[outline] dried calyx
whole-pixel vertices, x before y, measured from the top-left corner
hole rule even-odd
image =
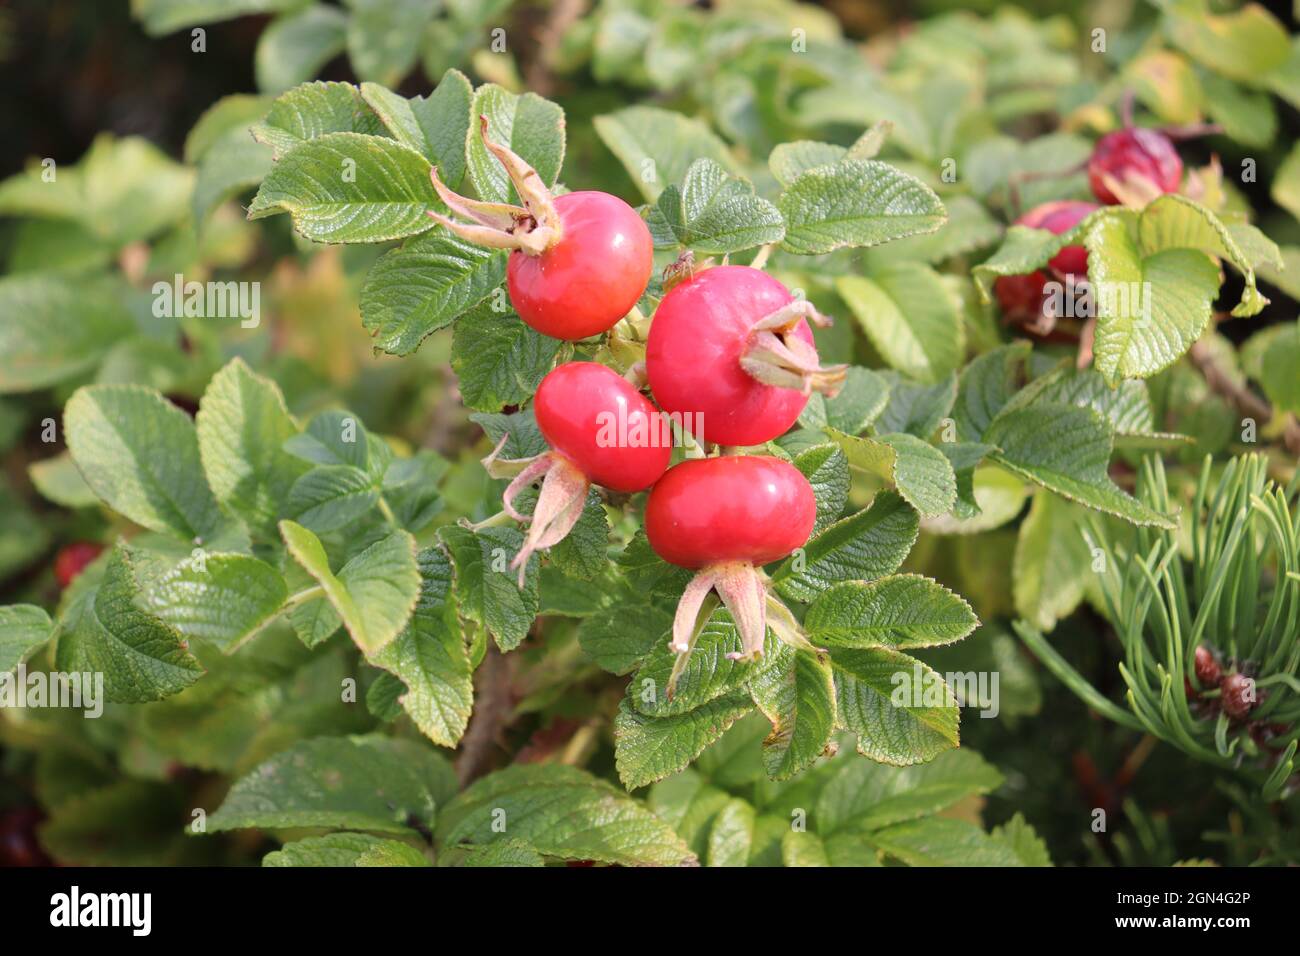
[[[459,222],[430,209],[427,214],[445,228],[468,241],[490,248],[518,250],[528,255],[539,255],[554,246],[562,237],[562,224],[551,193],[536,170],[510,149],[495,143],[488,136],[487,116],[480,116],[482,143],[503,166],[523,205],[482,201],[462,196],[452,191],[440,180],[436,165],[429,171],[434,189],[452,213],[471,222]]]
[[[761,319],[752,327],[746,347],[740,358],[740,363],[745,372],[759,382],[778,387],[794,389],[807,396],[814,390],[833,398],[843,387],[848,365],[821,366],[814,347],[795,333],[798,325],[803,318],[820,327],[830,326],[831,320],[817,311],[808,300],[794,300]]]
[[[684,658],[692,649],[702,627],[712,610],[709,600],[714,592],[729,612],[741,638],[742,650],[726,654],[727,659],[740,661],[753,660],[762,657],[768,627],[783,643],[820,655],[826,651],[811,644],[793,614],[769,589],[766,576],[762,570],[745,561],[716,562],[700,570],[687,586],[678,604],[673,624],[671,648]],[[709,613],[700,613],[706,606]]]
[[[550,548],[565,538],[573,528],[583,512],[590,483],[586,475],[565,457],[551,449],[529,459],[503,459],[498,457],[508,439],[506,435],[482,462],[491,478],[512,478],[503,495],[503,512],[513,519],[529,525],[523,546],[510,564],[511,570],[517,570],[519,587],[524,587],[528,559],[536,552]],[[514,501],[522,491],[541,479],[541,488],[531,516],[520,513],[514,506]]]

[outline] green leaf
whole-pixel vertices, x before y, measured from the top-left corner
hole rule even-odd
[[[898,569],[915,542],[919,531],[919,520],[916,512],[896,493],[880,492],[869,507],[837,522],[813,537],[804,548],[801,562],[797,554],[786,560],[771,577],[776,587],[783,596],[792,600],[808,602],[836,582],[852,580],[872,580],[892,573]]]
[[[832,166],[815,167],[800,174],[782,194],[777,204],[786,221],[785,249],[798,254],[817,255],[847,246],[871,246],[903,237],[937,230],[947,217],[939,198],[921,181],[885,163],[873,160],[847,159]]]
[[[754,701],[772,724],[772,731],[763,743],[763,763],[768,776],[776,781],[788,779],[809,767],[828,747],[836,719],[835,695],[830,665],[815,655],[781,645],[774,664],[766,669],[749,685]]]
[[[828,143],[804,140],[779,144],[773,148],[768,159],[769,170],[782,187],[788,187],[803,173],[813,168],[835,164],[847,156],[848,151],[845,147]]]
[[[813,489],[817,507],[817,514],[813,532],[814,536],[835,522],[841,515],[847,502],[851,483],[847,458],[837,445],[828,443],[807,448],[794,457],[793,463],[809,482]]]
[[[585,654],[603,669],[615,674],[630,673],[661,639],[666,645],[673,618],[671,611],[650,603],[620,604],[600,610],[583,620],[578,630],[578,641]]]
[[[262,14],[291,9],[299,5],[303,0],[132,0],[132,16],[141,21],[147,33],[152,36],[160,36],[185,27],[221,21],[250,14]]]
[[[406,686],[398,701],[424,734],[440,746],[455,747],[465,731],[473,702],[472,668],[467,648],[457,621],[452,594],[452,569],[448,557],[439,548],[425,548],[417,556],[421,580],[420,592],[410,622],[394,641],[368,659],[395,676]]]
[[[183,149],[184,162],[195,165],[221,140],[234,129],[243,131],[245,138],[249,138],[249,125],[264,119],[272,103],[271,97],[248,94],[234,94],[221,98],[206,110],[187,134]]]
[[[1096,367],[1113,387],[1122,378],[1151,376],[1176,361],[1208,327],[1219,284],[1219,271],[1205,253],[1190,249],[1169,249],[1144,257],[1125,219],[1104,216],[1086,231],[1085,243],[1089,251],[1090,279],[1098,288],[1094,352]],[[1114,290],[1112,295],[1100,294],[1105,289]]]
[[[504,840],[494,843],[480,846],[466,845],[455,849],[460,855],[459,861],[453,865],[475,867],[544,867],[545,862],[541,855],[534,849],[519,841]]]
[[[620,570],[625,574],[629,586],[642,594],[662,594],[678,596],[693,576],[693,572],[667,563],[656,554],[650,544],[643,528],[637,531],[617,559]]]
[[[281,534],[290,553],[320,586],[357,645],[368,654],[376,653],[394,639],[407,622],[419,596],[420,576],[416,563],[414,540],[409,533],[399,530],[375,542],[347,562],[335,576],[330,569],[327,556],[318,538],[299,524],[288,520],[280,522]]]
[[[485,303],[462,317],[455,327],[452,348],[452,365],[457,375],[463,402],[470,407],[485,411],[497,411],[506,405],[521,404],[533,395],[542,378],[551,370],[561,344],[559,340],[541,334],[525,324],[511,311],[498,313]]]
[[[407,835],[426,830],[432,825],[438,800],[456,785],[449,764],[435,752],[417,742],[377,737],[329,737],[302,741],[273,757],[234,784],[219,809],[207,818],[210,833],[253,827],[268,829],[325,827]]]
[[[285,581],[274,568],[253,557],[237,554],[207,554],[199,558],[186,559],[156,580],[149,581],[143,589],[141,606],[185,637],[206,640],[226,652],[233,651],[278,613],[287,596]]]
[[[1243,274],[1246,283],[1239,303],[1232,311],[1233,316],[1246,317],[1259,313],[1268,302],[1257,290],[1252,258],[1247,256],[1238,239],[1250,235],[1254,244],[1271,243],[1256,230],[1255,235],[1229,228],[1212,212],[1189,198],[1176,194],[1165,194],[1145,207],[1137,221],[1138,242],[1145,257],[1169,250],[1182,249],[1198,250],[1229,262]],[[1256,254],[1264,250],[1252,249]]]
[[[989,426],[984,436],[988,443],[998,446],[1000,451],[992,456],[995,462],[1017,475],[1073,500],[1140,525],[1174,528],[1172,519],[1151,509],[1116,486],[1109,477],[1108,470],[1113,440],[1107,421],[1094,409],[1048,403],[1037,403],[1032,406],[1004,410]]]
[[[1277,333],[1270,337],[1268,350],[1262,356],[1259,380],[1277,415],[1288,411],[1300,415],[1300,325],[1294,323],[1279,327]]]
[[[831,648],[830,661],[834,673],[837,708],[837,726],[856,735],[858,752],[876,761],[899,766],[922,763],[959,744],[959,711],[954,695],[938,673],[913,658],[889,648]]]
[[[616,764],[620,779],[628,790],[642,787],[675,773],[684,768],[740,718],[754,708],[748,696],[742,692],[718,698],[687,712],[671,716],[653,717],[638,713],[625,698],[621,703],[614,725]]]
[[[741,637],[729,613],[723,608],[717,608],[701,629],[685,660],[664,641],[655,642],[630,683],[630,696],[636,709],[647,716],[662,717],[681,714],[738,689],[765,669],[776,646],[775,635],[769,630],[766,636],[764,655],[755,660],[729,659],[727,655],[740,653],[742,649]]]
[[[1038,491],[1034,496],[1029,512],[1019,530],[1012,568],[1013,594],[1016,612],[1041,631],[1049,632],[1060,619],[1073,612],[1083,598],[1092,562],[1090,551],[1082,535],[1084,512],[1079,506],[1045,491]]]
[[[994,839],[967,821],[942,817],[929,817],[873,832],[869,839],[877,848],[911,866],[958,866],[963,867],[986,866],[1019,866],[1023,864],[1016,852],[1002,841]]]
[[[272,168],[272,152],[267,146],[252,139],[247,129],[241,127],[230,130],[218,139],[203,155],[199,163],[191,203],[191,210],[194,222],[200,230],[205,226],[208,216],[224,201],[247,191],[258,185]]]
[[[668,185],[682,181],[692,163],[702,158],[711,159],[728,172],[739,173],[739,168],[724,142],[701,120],[688,117],[674,111],[651,106],[634,106],[594,117],[593,124],[598,135],[621,162],[631,178],[648,201],[655,202]]]
[[[818,832],[829,836],[849,830],[869,831],[929,816],[947,808],[970,796],[987,794],[997,789],[1003,782],[1003,775],[977,753],[964,749],[944,752],[928,763],[901,768],[895,768],[867,761],[847,760],[819,794],[812,814]]]
[[[425,212],[439,202],[429,177],[429,162],[421,154],[389,138],[346,132],[326,134],[299,144],[281,158],[262,184],[248,211],[250,220],[288,211],[299,234],[312,241],[329,243],[372,242],[402,238],[427,231],[435,225]]]
[[[790,868],[816,868],[832,866],[825,842],[815,834],[791,830],[782,834],[780,845],[781,865]]]
[[[415,97],[410,100],[411,109],[423,134],[425,145],[422,150],[431,163],[438,168],[439,176],[448,187],[454,190],[460,187],[466,169],[466,146],[473,118],[471,107],[474,94],[472,85],[465,75],[454,69],[448,69],[443,75],[434,91],[426,97]]]
[[[303,463],[282,449],[284,442],[299,431],[275,382],[252,372],[242,359],[236,358],[213,376],[201,400],[195,423],[200,454],[205,472],[218,502],[257,531],[269,536],[275,535],[277,518],[284,513],[294,481],[307,470]]]
[[[461,843],[488,844],[502,840],[519,840],[546,856],[630,865],[677,865],[694,861],[693,854],[669,826],[637,802],[610,785],[576,768],[560,765],[515,765],[482,778],[463,791],[439,814],[437,838],[444,847]],[[503,819],[504,831],[497,825]]]
[[[428,152],[428,146],[422,129],[415,116],[411,101],[405,97],[377,83],[367,81],[360,85],[361,96],[379,118],[385,129],[395,140],[422,154],[432,163],[433,159]]]
[[[848,434],[858,435],[882,413],[889,398],[890,382],[883,374],[853,365],[847,371],[844,383],[839,393],[833,399],[824,399],[820,393],[813,392],[798,422],[806,428],[821,428],[828,425]]]
[[[780,212],[773,204],[755,195],[753,185],[746,180],[732,176],[714,160],[703,157],[690,165],[681,187],[670,185],[659,196],[650,221],[657,245],[686,247],[702,253],[730,253],[781,240],[784,236],[784,222]]]
[[[508,414],[486,413],[470,414],[470,419],[481,426],[494,448],[506,436],[506,442],[501,451],[501,458],[518,460],[535,456],[547,450],[548,446],[537,425],[533,412],[531,408]]]
[[[954,374],[933,385],[918,384],[902,380],[895,374],[886,380],[888,391],[888,403],[874,423],[877,434],[907,433],[928,441],[952,410],[957,394],[957,378]]]
[[[312,82],[302,84],[277,97],[263,120],[253,125],[250,132],[256,140],[271,147],[276,161],[281,160],[293,149],[304,142],[334,133],[380,134],[383,128],[379,119],[361,97],[358,89],[350,84],[331,82]],[[338,168],[331,172],[337,178]]]
[[[65,619],[57,651],[58,667],[61,671],[104,674],[104,694],[111,702],[142,703],[164,699],[185,689],[205,673],[203,667],[188,651],[181,633],[139,607],[140,592],[131,551],[121,545],[113,551],[98,589],[85,595]]]
[[[331,6],[313,5],[278,18],[268,25],[259,38],[254,58],[254,70],[258,88],[265,92],[278,94],[313,78],[324,65],[344,50],[347,19],[342,12]]]
[[[1185,51],[1193,58],[1215,72],[1251,85],[1259,85],[1262,77],[1281,66],[1287,59],[1290,49],[1287,29],[1265,7],[1257,3],[1250,3],[1237,10],[1221,15],[1210,14],[1203,3],[1171,4],[1165,12],[1168,34],[1173,43]]]
[[[349,466],[372,474],[370,458],[373,440],[357,416],[347,410],[331,409],[319,413],[313,417],[303,432],[292,435],[283,442],[284,450],[298,459],[326,466]]]
[[[420,854],[407,844],[369,834],[344,832],[338,832],[304,839],[285,844],[280,850],[269,853],[262,860],[262,867],[351,867],[367,865],[363,862],[372,851],[390,850],[397,853],[407,852]]]
[[[931,579],[916,574],[900,574],[869,582],[854,581],[838,584],[824,591],[810,607],[802,624],[812,643],[856,648],[883,647],[907,649],[947,644],[967,637],[980,623],[965,600]]]
[[[708,867],[742,867],[747,865],[754,836],[756,812],[753,806],[743,799],[734,798],[719,811],[710,830],[706,861]]]
[[[827,427],[826,432],[845,452],[851,466],[872,473],[893,484],[906,501],[924,517],[934,517],[951,511],[956,501],[957,491],[955,470],[946,455],[933,446],[915,436],[903,433],[871,438],[849,436]]]
[[[1031,351],[1031,344],[1022,341],[998,347],[975,358],[963,369],[959,377],[957,400],[953,409],[959,439],[965,441],[980,441],[992,421],[1022,385],[1025,365]]]
[[[867,252],[868,271],[874,273],[886,265],[907,262],[920,262],[933,266],[938,265],[956,256],[965,255],[987,247],[997,242],[1003,233],[1003,227],[978,201],[970,197],[958,195],[947,198],[944,204],[949,218],[938,230],[927,234],[905,238],[874,247]]]
[[[0,393],[19,393],[37,390],[93,371],[114,344],[131,335],[136,329],[126,305],[126,290],[118,281],[104,277],[81,279],[74,284],[49,275],[36,274],[0,279],[0,312],[6,319],[0,326]]]
[[[413,68],[419,55],[422,40],[438,6],[436,0],[345,0],[351,12],[347,22],[346,44],[350,62],[359,78],[395,85]]]
[[[286,511],[298,523],[317,534],[321,534],[341,529],[369,512],[379,500],[379,491],[372,477],[360,469],[347,465],[326,465],[313,468],[301,476],[290,489]]]
[[[489,82],[475,91],[471,114],[472,118],[466,141],[466,161],[469,178],[478,197],[487,201],[512,202],[519,200],[502,165],[487,149],[482,140],[479,117],[487,116],[489,138],[496,144],[510,148],[535,169],[547,188],[554,186],[559,176],[565,152],[565,123],[563,110],[557,105],[533,93],[517,95]]]
[[[889,365],[910,377],[926,384],[939,382],[960,367],[964,358],[965,334],[957,303],[937,273],[925,266],[913,262],[887,266],[869,277],[843,276],[836,280],[836,290],[848,305],[873,345]]]
[[[217,534],[224,522],[203,472],[195,426],[186,413],[154,391],[139,386],[83,386],[68,401],[64,416],[65,433],[71,457],[97,496],[119,513],[148,529],[202,542]]]
[[[527,634],[537,613],[539,604],[538,591],[537,560],[535,556],[529,559],[524,589],[517,587],[517,572],[508,567],[523,544],[523,534],[514,528],[485,528],[476,532],[459,526],[450,525],[439,529],[439,536],[449,551],[456,573],[456,590],[461,613],[487,630],[494,638],[502,651],[510,651],[519,645]]]
[[[1024,866],[1043,867],[1053,866],[1045,843],[1018,811],[1007,823],[993,829],[990,833],[991,838],[1009,846]]]
[[[566,575],[575,578],[592,580],[608,567],[609,521],[599,493],[589,488],[582,512],[577,522],[567,536],[547,551],[550,563]],[[519,495],[515,502],[516,509],[522,514],[531,515],[537,500],[537,494],[531,487]]]
[[[117,138],[105,132],[96,138],[82,160],[75,165],[59,166],[55,180],[46,182],[47,169],[33,161],[25,171],[0,183],[0,215],[71,218],[93,235],[115,246],[148,239],[176,225],[186,216],[194,184],[194,171],[175,161],[151,142],[140,137]]]
[[[52,634],[53,625],[47,613],[42,608],[32,605],[21,604],[0,607],[0,675],[12,671],[38,647],[48,641]]]
[[[1154,420],[1148,388],[1141,380],[1125,380],[1112,389],[1095,369],[1078,369],[1068,360],[1036,378],[1014,395],[1006,406],[1018,408],[1037,402],[1063,404],[1092,408],[1107,418],[1116,435],[1141,436],[1153,434]]]

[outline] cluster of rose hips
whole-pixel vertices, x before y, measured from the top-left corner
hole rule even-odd
[[[1140,206],[1165,193],[1177,192],[1182,182],[1183,165],[1170,136],[1161,130],[1128,126],[1103,136],[1096,144],[1086,166],[1092,192],[1099,204]],[[1078,288],[1087,280],[1087,250],[1081,244],[1064,247],[1049,262],[1046,269],[1023,275],[1000,277],[993,287],[1005,320],[1040,335],[1052,333],[1057,317],[1048,305],[1048,283],[1053,281]],[[1069,231],[1100,206],[1093,202],[1061,200],[1040,204],[1015,220],[1015,224],[1049,231],[1057,236]]]
[[[730,265],[696,268],[693,263],[672,271],[648,333],[644,365],[626,377],[595,362],[571,361],[554,368],[540,383],[534,402],[536,422],[550,449],[530,460],[499,459],[504,440],[485,462],[493,476],[513,478],[502,497],[506,514],[530,526],[514,564],[522,583],[528,557],[562,541],[580,517],[592,484],[621,494],[650,490],[645,509],[645,530],[652,549],[667,562],[698,572],[681,599],[673,628],[673,649],[687,652],[706,598],[715,590],[735,620],[744,648],[734,659],[761,655],[770,596],[760,567],[784,558],[807,541],[815,521],[815,497],[800,470],[773,456],[728,454],[686,459],[671,468],[672,440],[629,441],[630,436],[663,436],[661,410],[677,422],[702,422],[694,442],[721,449],[759,446],[791,428],[814,389],[833,395],[843,381],[844,367],[821,367],[807,320],[823,321],[813,308],[760,269]],[[535,171],[515,153],[490,141],[483,121],[482,140],[508,173],[522,205],[483,202],[454,194],[432,173],[435,188],[457,220],[433,211],[429,216],[462,238],[493,248],[508,249],[507,286],[512,306],[527,325],[548,336],[572,342],[606,333],[627,316],[645,293],[653,268],[653,241],[645,221],[625,202],[604,192],[586,191],[553,196]],[[530,517],[515,510],[517,496],[540,479],[541,487]],[[609,441],[609,423],[617,421],[619,440]],[[644,378],[659,407],[640,392]]]

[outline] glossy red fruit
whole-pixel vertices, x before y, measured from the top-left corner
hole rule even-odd
[[[1060,235],[1072,229],[1092,212],[1099,208],[1097,204],[1084,201],[1062,200],[1045,203],[1029,211],[1016,220],[1016,224],[1047,230],[1056,235]],[[1073,274],[1082,278],[1087,272],[1087,249],[1082,245],[1073,245],[1064,248],[1048,262],[1049,267],[1062,276]]]
[[[667,562],[694,570],[722,562],[741,562],[761,566],[784,558],[806,543],[815,523],[816,505],[813,490],[804,475],[790,463],[769,456],[726,456],[685,461],[668,470],[651,491],[646,505],[645,528],[652,549]]]
[[[538,255],[516,250],[510,254],[507,269],[508,292],[513,306],[525,323],[545,335],[566,340],[576,340],[606,332],[633,308],[645,290],[653,268],[653,241],[645,221],[627,203],[608,193],[582,190],[553,198],[561,223],[559,241]]]
[[[1089,182],[1094,195],[1103,204],[1121,204],[1124,200],[1113,191],[1118,188],[1140,200],[1147,200],[1159,194],[1176,192],[1182,183],[1183,165],[1171,138],[1157,130],[1132,127],[1106,134],[1097,143],[1088,163]]]
[[[647,343],[646,370],[652,392],[664,411],[680,415],[688,425],[698,416],[702,418],[703,439],[722,445],[739,446],[757,445],[780,436],[792,426],[807,402],[811,388],[834,391],[843,378],[843,368],[822,369],[818,366],[811,329],[797,311],[816,314],[807,303],[797,301],[781,283],[764,272],[745,266],[720,266],[704,270],[679,283],[664,296],[654,316]],[[779,342],[772,341],[772,328],[756,328],[765,320],[784,312],[790,313]],[[798,387],[781,387],[776,380]]]
[[[57,553],[54,564],[55,576],[61,588],[67,588],[84,569],[102,553],[104,546],[91,542],[74,542],[64,547]]]
[[[503,495],[503,510],[512,518],[530,524],[524,543],[510,566],[518,571],[520,586],[524,586],[528,559],[533,553],[552,547],[566,537],[581,516],[592,483],[622,492],[640,491],[655,482],[669,466],[673,433],[655,407],[627,381],[605,366],[588,362],[570,362],[553,369],[540,384],[533,404],[538,425],[551,449],[531,459],[498,462],[497,456],[505,441],[483,462],[494,477],[514,476]],[[514,501],[520,493],[540,479],[542,484],[531,516],[515,510]]]
[[[658,480],[670,463],[672,437],[657,409],[633,385],[606,366],[589,362],[569,362],[554,369],[542,381],[535,396],[534,409],[538,425],[551,448],[576,466],[592,483],[621,492],[641,491]]]

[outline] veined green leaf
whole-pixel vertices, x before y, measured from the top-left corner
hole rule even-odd
[[[504,839],[521,840],[545,856],[632,865],[677,865],[694,861],[693,854],[668,825],[623,792],[575,767],[553,765],[516,765],[494,773],[472,784],[439,813],[437,836],[442,845],[489,844]],[[503,816],[507,824],[504,834],[496,822]]]
[[[876,160],[847,159],[830,166],[815,167],[802,173],[783,192],[777,204],[787,223],[783,248],[798,254],[817,255],[847,246],[873,246],[897,238],[936,231],[947,218],[941,201],[924,183],[890,165]]]
[[[868,582],[844,582],[825,590],[809,608],[802,625],[813,644],[849,647],[891,647],[903,650],[951,643],[966,637],[980,623],[965,600],[931,579],[916,574],[899,574]]]
[[[421,154],[389,138],[349,132],[323,134],[298,145],[282,157],[263,182],[248,210],[250,220],[282,212],[291,213],[296,231],[309,240],[328,243],[373,242],[402,238],[427,231],[435,225],[425,212],[439,203],[429,177],[430,164]]]
[[[104,694],[111,702],[144,703],[175,695],[196,681],[205,670],[189,652],[181,633],[139,607],[140,592],[131,552],[120,544],[113,553],[98,588],[84,597],[65,617],[56,653],[59,671],[104,674]]]
[[[327,556],[318,538],[303,526],[287,520],[280,522],[281,534],[291,555],[317,582],[358,646],[368,654],[376,653],[392,641],[406,624],[419,595],[420,575],[415,559],[414,540],[409,533],[399,530],[376,542],[348,561],[336,575],[330,570]]]

